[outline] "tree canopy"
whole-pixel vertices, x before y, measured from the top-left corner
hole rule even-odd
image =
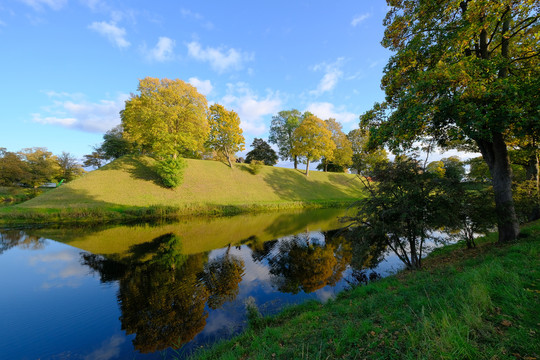
[[[309,166],[310,162],[320,160],[323,156],[330,160],[336,147],[332,139],[332,133],[327,128],[322,120],[312,114],[308,114],[297,129],[293,132],[293,147],[291,151],[292,155],[295,156],[302,157],[306,162],[306,176],[309,176]]]
[[[506,143],[509,135],[528,133],[531,123],[530,114],[538,109],[538,91],[533,89],[538,82],[539,66],[539,17],[540,4],[536,1],[525,0],[483,1],[475,0],[453,1],[415,1],[393,0],[388,2],[390,9],[384,22],[386,28],[383,45],[395,52],[386,67],[382,85],[386,93],[386,103],[375,105],[373,109],[362,116],[362,123],[370,126],[373,139],[377,143],[385,142],[395,149],[410,147],[416,141],[430,137],[443,146],[460,139],[472,139],[478,147],[492,174],[498,219],[499,241],[511,241],[517,237],[519,229],[512,198],[511,175]]]
[[[295,130],[301,124],[303,117],[299,110],[293,109],[291,110],[287,110],[281,111],[276,115],[272,119],[270,130],[269,142],[277,145],[280,158],[285,161],[290,160],[294,162],[294,168],[297,169],[298,160],[296,155],[292,154],[293,145],[294,141],[293,134]]]
[[[241,151],[244,150],[245,139],[242,134],[242,130],[240,127],[240,119],[237,113],[231,110],[226,109],[221,105],[215,104],[210,107],[210,113],[208,119],[210,130],[209,136],[207,142],[207,146],[225,156],[231,169],[232,165],[231,159],[237,151]]]
[[[277,163],[278,157],[276,153],[270,146],[267,142],[262,139],[255,138],[252,144],[251,143],[252,150],[247,153],[245,161],[246,163],[250,163],[254,160],[263,161],[265,165],[273,166]]]
[[[329,170],[328,165],[331,165],[333,169],[343,172],[352,165],[352,156],[353,154],[352,145],[346,135],[342,130],[342,125],[333,118],[330,118],[324,121],[326,127],[331,133],[331,138],[335,145],[335,149],[333,150],[332,154],[329,158],[325,158],[321,161],[325,172]]]
[[[126,101],[125,109],[121,111],[121,117],[125,138],[129,141],[137,144],[140,151],[153,154],[159,157],[166,157],[171,156],[175,158],[187,152],[202,151],[209,131],[207,116],[208,111],[206,98],[202,94],[198,93],[195,87],[181,80],[158,79],[148,77],[140,80],[138,88],[139,94],[133,95]]]

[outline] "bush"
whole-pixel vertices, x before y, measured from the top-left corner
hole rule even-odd
[[[249,168],[250,172],[254,175],[258,174],[262,168],[264,162],[260,160],[252,160],[249,164]]]
[[[159,161],[156,166],[156,171],[165,186],[170,188],[174,188],[180,185],[183,181],[183,171],[187,165],[184,159],[180,158],[175,159],[172,158]]]

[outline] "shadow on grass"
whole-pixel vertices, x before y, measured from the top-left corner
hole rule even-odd
[[[104,170],[121,170],[127,172],[132,178],[142,180],[153,182],[154,184],[164,188],[169,189],[163,183],[161,179],[157,174],[153,166],[150,164],[148,159],[137,158],[128,155],[118,159],[108,164],[101,169]]]
[[[275,168],[275,171],[270,175],[268,174],[263,177],[265,181],[283,200],[298,201],[353,199],[359,196],[357,186],[353,187],[352,184],[346,176],[335,174],[329,176],[329,182],[318,181],[306,176],[300,170],[296,171],[292,171],[288,169]],[[350,186],[350,190],[341,189],[332,184],[344,186]]]

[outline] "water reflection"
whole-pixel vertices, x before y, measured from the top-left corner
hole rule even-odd
[[[310,214],[298,213],[236,219],[228,224],[229,228],[241,229],[240,224],[251,224],[254,228],[237,230],[235,235],[208,233],[209,229],[225,229],[224,219],[215,219],[219,226],[205,218],[197,224],[167,224],[162,226],[142,225],[84,230],[76,228],[71,234],[64,229],[43,229],[24,232],[2,233],[0,248],[4,252],[15,246],[38,248],[44,245],[43,234],[54,235],[68,244],[80,248],[80,263],[85,271],[97,275],[102,283],[117,288],[116,299],[120,312],[119,325],[131,342],[134,349],[141,353],[152,353],[172,347],[177,348],[185,344],[194,347],[238,331],[243,326],[245,319],[244,301],[249,297],[255,298],[261,309],[277,310],[284,304],[312,297],[325,298],[350,284],[368,280],[373,268],[382,260],[385,249],[363,245],[352,240],[356,234],[348,229],[337,231],[339,214],[335,210],[311,213],[315,222],[309,223]],[[109,340],[102,341],[102,351],[109,351],[122,357],[131,356],[124,347],[130,342],[119,340],[116,332],[109,334]],[[285,236],[269,237],[281,233],[276,223],[288,230]],[[199,237],[192,237],[197,231],[195,225],[199,226]],[[180,234],[192,234],[190,239]],[[99,348],[99,342],[92,347]]]

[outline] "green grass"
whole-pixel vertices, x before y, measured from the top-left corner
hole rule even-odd
[[[194,358],[205,359],[456,359],[534,359],[540,357],[540,303],[540,221],[523,229],[525,236],[516,244],[498,245],[488,239],[481,242],[477,249],[467,250],[459,246],[431,255],[426,259],[424,271],[405,272],[340,294],[337,299],[323,304],[314,301],[287,309],[277,316],[257,320],[241,335],[195,354]]]
[[[169,189],[163,186],[153,169],[155,161],[148,157],[124,157],[69,183],[35,198],[7,209],[0,209],[0,221],[12,222],[18,219],[22,221],[67,221],[71,219],[87,220],[104,218],[111,219],[170,217],[181,214],[216,214],[225,215],[256,211],[308,207],[324,207],[348,204],[362,197],[363,191],[361,184],[354,175],[333,173],[311,172],[309,177],[305,176],[302,171],[268,166],[262,166],[259,173],[252,174],[247,164],[235,164],[232,169],[220,162],[188,159],[183,184],[175,189]]]
[[[36,189],[36,190],[28,188],[0,186],[0,207],[8,206],[23,202],[28,200],[42,193],[44,191],[41,189]]]

